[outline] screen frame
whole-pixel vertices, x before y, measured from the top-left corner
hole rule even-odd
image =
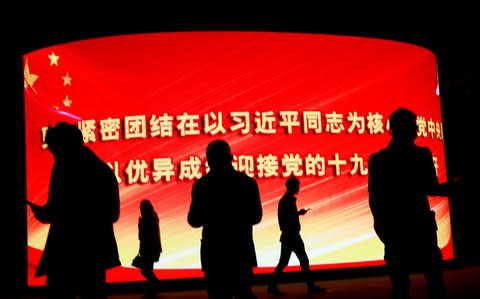
[[[354,268],[343,269],[327,270],[314,270],[314,272],[320,272],[324,273],[329,272],[333,272],[342,273],[348,276],[350,272],[351,273],[354,272],[361,273],[359,272],[368,273],[371,271],[376,272],[384,268],[381,266],[374,266],[372,267],[365,268],[361,267],[360,269]],[[202,278],[196,278],[194,279],[181,279],[184,280],[189,281],[193,284],[195,284],[195,281],[200,279]],[[131,284],[136,284],[139,282],[124,282],[120,283],[108,283],[111,284],[128,284],[133,283]],[[294,278],[298,271],[294,271],[293,273],[288,275],[293,279],[296,279]],[[259,277],[261,277],[268,274],[258,274]],[[117,34],[120,35],[124,35],[122,34]],[[175,284],[175,282],[172,283]],[[365,274],[368,275],[370,274]],[[322,276],[324,275],[319,275]]]

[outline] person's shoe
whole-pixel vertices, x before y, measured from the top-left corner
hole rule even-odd
[[[271,285],[269,287],[268,285],[267,292],[275,296],[282,296],[285,294],[283,293],[279,290],[277,286]]]
[[[307,291],[308,294],[313,294],[324,293],[326,292],[326,288],[322,288],[315,285],[311,285],[313,286],[308,286]]]

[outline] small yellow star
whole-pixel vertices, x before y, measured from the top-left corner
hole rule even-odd
[[[64,81],[64,86],[69,85],[71,85],[71,79],[73,79],[69,76],[68,71],[65,76],[62,76],[62,77]]]
[[[25,88],[29,86],[30,86],[35,93],[37,93],[33,86],[33,85],[38,78],[38,76],[34,74],[30,73],[29,67],[28,64],[28,59],[26,59],[26,61],[24,71],[24,86]]]
[[[47,56],[50,58],[50,66],[54,65],[58,66],[58,62],[59,56],[58,56],[54,54],[56,53],[52,52],[53,53]]]
[[[68,98],[68,95],[67,95],[63,102],[64,106],[67,107],[71,107],[71,105],[72,101]]]

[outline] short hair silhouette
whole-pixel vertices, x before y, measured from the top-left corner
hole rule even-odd
[[[83,137],[82,133],[78,127],[74,125],[64,122],[60,122],[55,126],[49,127],[46,134],[45,141],[51,151],[54,152],[58,149],[69,149],[81,147],[83,144]]]
[[[233,158],[231,153],[230,146],[225,141],[221,140],[215,140],[208,145],[206,152],[207,160],[211,169],[223,168],[226,166],[231,164]]]
[[[435,212],[431,210],[427,195],[446,195],[444,184],[439,184],[435,171],[432,154],[428,148],[415,145],[414,141],[417,136],[418,127],[416,122],[417,118],[416,114],[404,108],[400,108],[391,114],[390,123],[392,138],[388,146],[371,155],[369,162],[369,177],[368,186],[370,207],[374,220],[374,229],[377,235],[384,245],[384,260],[390,277],[392,289],[392,298],[408,298],[410,273],[416,270],[421,270],[425,275],[429,298],[446,298],[446,293],[443,275],[441,271],[442,253],[438,245],[437,232],[437,224],[435,218]]]
[[[202,234],[200,250],[200,257],[202,269],[206,282],[207,293],[209,298],[254,298],[251,288],[251,280],[253,276],[252,268],[257,266],[257,260],[253,237],[253,225],[259,223],[262,217],[262,208],[258,186],[255,180],[247,175],[235,170],[232,165],[232,156],[229,145],[224,140],[214,140],[207,146],[206,155],[210,168],[210,172],[198,179],[193,185],[191,194],[192,198],[187,218],[188,223],[193,227],[197,228],[202,227]]]
[[[74,298],[77,294],[82,298],[104,298],[105,276],[106,270],[121,265],[113,225],[119,219],[120,203],[118,183],[113,170],[96,155],[93,151],[83,144],[83,137],[81,131],[74,125],[64,122],[60,122],[55,126],[49,127],[45,137],[45,141],[54,157],[55,162],[51,171],[48,200],[44,206],[30,205],[35,216],[39,221],[51,224],[35,276],[47,276],[46,280],[47,298]],[[73,261],[71,269],[65,267],[65,260]]]
[[[299,180],[293,176],[291,176],[286,182],[286,186],[287,190],[293,192],[297,192],[300,184]]]
[[[390,119],[390,128],[393,136],[404,137],[415,137],[417,129],[416,118],[417,118],[416,114],[409,110],[404,108],[399,108],[391,114]]]

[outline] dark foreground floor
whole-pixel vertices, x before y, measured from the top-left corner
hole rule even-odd
[[[279,284],[280,290],[286,294],[282,297],[275,297],[267,293],[265,285],[257,285],[252,288],[258,299],[267,298],[322,298],[326,299],[333,298],[367,298],[371,299],[380,298],[390,298],[390,284],[388,276],[376,276],[359,278],[321,281],[317,281],[316,284],[327,289],[326,294],[320,294],[306,295],[306,287],[304,283],[287,283]],[[443,271],[444,272],[448,293],[448,298],[480,298],[480,264],[476,265],[457,266]],[[411,281],[410,298],[428,298],[424,277],[419,274],[412,274]],[[207,298],[206,290],[192,290],[188,291],[162,292],[158,293],[157,298],[174,298],[178,299],[187,298]],[[107,299],[138,299],[142,298],[142,294],[118,294],[114,295],[109,295]],[[25,298],[40,298],[38,297],[22,297]]]

